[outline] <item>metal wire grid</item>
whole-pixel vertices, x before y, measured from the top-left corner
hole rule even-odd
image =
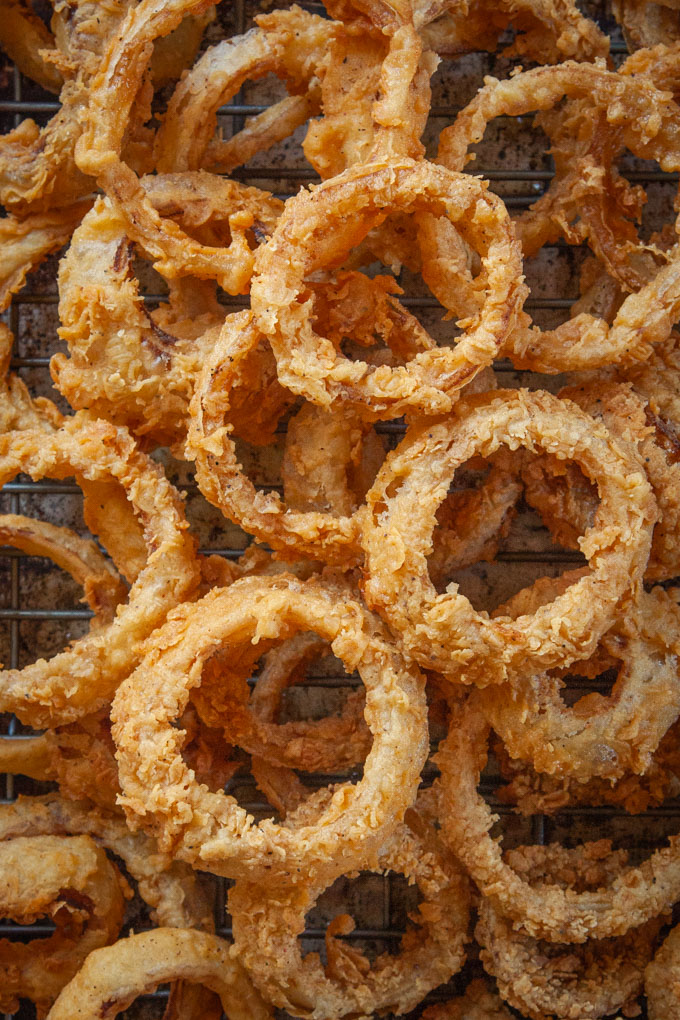
[[[0,625],[4,620],[8,626],[9,665],[15,669],[20,663],[20,624],[25,621],[51,621],[65,625],[89,618],[88,610],[39,608],[24,604],[21,594],[22,571],[31,569],[24,555],[12,549],[0,548],[0,561],[9,560],[9,587],[6,606],[0,609]],[[503,169],[475,167],[475,173],[481,173],[494,184],[526,184],[526,193],[504,197],[509,208],[524,208],[536,199],[552,177],[550,169]],[[375,940],[391,945],[403,935],[403,928],[392,925],[392,880],[383,875],[380,885],[379,924],[357,928],[349,938],[363,942]],[[11,114],[16,125],[25,117],[51,115],[59,108],[56,102],[25,100],[21,76],[14,70],[11,97],[0,101],[0,114]],[[301,185],[317,178],[313,171],[305,168],[267,165],[235,173],[251,185],[270,179],[284,183],[286,191],[293,192]],[[74,484],[32,481],[20,478],[5,487],[11,513],[20,513],[22,496],[76,495],[80,492]],[[509,565],[544,564],[557,567],[580,561],[571,551],[546,548],[509,550],[499,555],[498,560]],[[613,809],[578,807],[565,810],[567,832],[600,825],[609,827],[625,816]],[[56,288],[34,290],[30,280],[27,288],[15,298],[9,313],[11,330],[18,335],[20,308],[54,305],[57,301]],[[519,823],[523,830],[519,841],[545,842],[548,833],[560,831],[560,822],[537,815],[527,824]],[[533,314],[568,310],[575,300],[557,293],[530,299],[525,307]],[[244,118],[262,112],[266,105],[245,102],[241,93],[220,112],[233,118],[234,132],[241,128]],[[671,804],[638,816],[640,828],[668,820],[676,831],[680,805]],[[672,176],[653,169],[632,170],[627,177],[644,185],[678,183]],[[219,934],[230,935],[222,907],[226,894],[226,881],[217,878],[216,923]],[[48,370],[49,357],[15,356],[11,366],[16,370]],[[330,675],[309,676],[309,687],[338,688],[353,682],[349,678]],[[432,296],[407,296],[402,300],[418,314],[440,307]],[[234,33],[244,32],[248,21],[247,0],[234,0]],[[450,121],[457,111],[454,105],[433,105],[430,117]],[[398,423],[386,423],[380,428],[394,444],[404,428]],[[243,549],[227,544],[218,549],[212,545],[204,550],[235,558]],[[316,943],[323,939],[323,927],[309,927],[303,939]],[[4,799],[11,802],[15,795],[14,776],[5,776]],[[496,806],[505,828],[512,827],[514,816],[502,805]],[[267,810],[264,802],[257,799],[243,805],[257,815]],[[523,376],[501,361],[495,367],[515,378]],[[0,934],[17,934],[17,925],[0,924]],[[323,14],[320,3],[302,3],[305,8]],[[144,299],[152,304],[164,298],[162,294],[147,294]],[[493,780],[484,782],[483,789],[493,800]],[[314,779],[320,784],[346,777],[318,776]],[[31,935],[50,929],[46,924],[31,927]],[[17,729],[15,720],[10,721],[6,735],[13,735]],[[446,990],[429,997],[427,1001],[448,997]],[[620,41],[613,46],[614,53],[626,53]],[[226,303],[237,307],[245,303],[233,298]],[[452,985],[458,992],[464,983],[457,979]],[[369,894],[375,902],[376,888],[374,883]],[[19,1017],[30,1015],[22,1010]]]

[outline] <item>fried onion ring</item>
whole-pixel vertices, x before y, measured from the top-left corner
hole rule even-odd
[[[34,1002],[38,1015],[43,1017],[64,986],[70,981],[90,952],[115,941],[123,922],[124,899],[119,874],[103,852],[86,836],[63,837],[46,835],[15,839],[0,843],[0,915],[28,925],[38,917],[48,915],[56,922],[57,931],[47,939],[34,939],[26,943],[5,939],[0,940],[0,1010],[14,1013],[19,1007],[19,998],[28,998]]]
[[[243,245],[226,248],[201,243],[193,239],[172,220],[158,214],[133,168],[123,161],[121,154],[126,123],[144,76],[151,52],[150,43],[174,30],[185,15],[202,13],[209,5],[209,0],[142,0],[127,15],[118,34],[111,43],[100,69],[92,82],[83,131],[77,142],[75,156],[77,164],[84,173],[91,174],[125,217],[127,234],[155,259],[155,269],[170,278],[186,275],[217,281],[229,294],[246,293],[251,267]]]
[[[59,270],[61,337],[68,345],[70,357],[57,352],[49,364],[55,384],[75,408],[84,408],[161,444],[179,442],[185,435],[188,406],[196,375],[212,349],[225,315],[209,282],[192,281],[191,289],[171,288],[169,308],[147,313],[132,268],[134,249],[126,234],[125,219],[105,200],[100,198],[77,230]],[[155,207],[168,216],[179,213],[180,222],[224,236],[228,224],[245,211],[257,217],[256,230],[265,234],[272,230],[283,204],[265,192],[199,173],[147,177],[143,182]],[[243,367],[243,385],[236,385],[233,416],[238,434],[242,423],[249,436],[255,433],[266,443],[289,399],[276,381],[274,357],[262,342],[250,355]],[[233,243],[244,244],[250,254],[245,236],[237,231]]]
[[[138,995],[153,992],[158,984],[175,980],[197,982],[217,993],[229,1020],[271,1020],[272,1011],[256,992],[242,967],[231,957],[229,943],[209,933],[165,927],[132,935],[101,951],[93,952],[74,979],[65,987],[48,1015],[48,1020],[73,1020],[77,1017],[87,1020],[112,1020],[127,1008]]]
[[[297,883],[277,882],[274,887],[238,882],[230,890],[228,903],[233,925],[235,954],[244,964],[257,987],[275,1005],[307,1020],[337,1020],[348,1016],[367,1016],[389,1011],[398,1015],[409,1011],[431,990],[455,975],[464,961],[469,905],[467,882],[453,860],[446,855],[433,830],[412,808],[403,823],[381,849],[376,870],[382,873],[397,872],[418,885],[424,899],[415,918],[419,927],[403,936],[398,957],[384,953],[371,964],[362,952],[338,942],[336,936],[349,934],[354,928],[354,920],[346,914],[336,916],[326,929],[327,963],[325,969],[315,953],[302,958],[298,938],[305,926],[305,917],[328,883],[306,883],[302,891]]]
[[[411,410],[438,414],[451,408],[461,387],[489,364],[516,324],[525,294],[517,248],[504,207],[474,177],[453,175],[433,164],[403,158],[354,167],[309,192],[301,192],[288,203],[269,242],[258,250],[251,292],[251,304],[257,324],[269,339],[277,359],[279,378],[286,387],[325,408],[346,402],[371,419],[392,418]],[[454,347],[434,347],[416,355],[404,367],[372,366],[362,361],[351,361],[336,350],[330,340],[316,333],[309,318],[312,308],[306,276],[343,260],[351,249],[391,213],[419,210],[444,215],[480,254],[483,267],[477,282],[484,296],[479,316],[463,324],[467,331]]]
[[[534,1020],[546,1020],[551,1017],[599,1018],[633,1006],[643,987],[645,968],[653,955],[653,942],[663,922],[661,918],[655,918],[615,939],[590,939],[581,946],[561,946],[536,940],[513,930],[512,923],[498,914],[489,899],[482,898],[475,936],[482,947],[481,959],[487,973],[495,976],[503,999],[525,1016]],[[508,859],[517,873],[525,876],[530,873],[533,881],[555,882],[563,871],[564,879],[561,883],[567,890],[573,883],[575,874],[580,887],[596,889],[606,880],[606,872],[596,854],[608,852],[606,845],[592,844],[586,848],[567,850],[553,846],[545,847],[538,867],[531,867],[534,863],[531,853],[525,861],[522,848],[509,852]],[[620,855],[611,851],[612,858],[618,862]]]
[[[680,676],[677,669],[680,650],[680,609],[661,587],[649,593],[641,592],[636,603],[622,608],[611,630],[602,638],[601,647],[620,668],[610,696],[590,692],[568,708],[560,696],[560,680],[545,674],[534,676],[529,670],[518,672],[511,684],[478,692],[485,715],[513,758],[522,758],[531,762],[538,771],[557,776],[567,776],[583,782],[597,776],[615,780],[630,772],[645,773],[661,740],[680,713]],[[503,613],[513,614],[511,601]],[[568,582],[569,574],[559,581]],[[583,575],[577,571],[570,578]]]
[[[425,668],[437,670],[450,679],[485,686],[524,670],[562,666],[589,656],[612,621],[621,596],[638,590],[647,559],[657,508],[640,464],[578,408],[543,391],[500,390],[459,402],[450,418],[436,423],[415,423],[395,452],[389,454],[369,494],[362,518],[362,542],[366,555],[365,597],[385,617],[409,651]],[[432,551],[431,535],[438,506],[444,498],[456,468],[477,453],[488,458],[501,445],[546,449],[575,460],[598,485],[601,501],[594,524],[580,544],[591,565],[591,572],[531,616],[492,619],[474,610],[469,600],[452,586],[438,596],[427,572],[427,557]]]
[[[315,82],[337,28],[333,22],[304,11],[295,4],[288,8],[256,17],[257,28],[211,47],[181,80],[172,97],[155,141],[155,158],[157,169],[162,173],[203,169],[225,173],[244,163],[261,149],[287,136],[290,130],[290,110],[283,119],[281,103],[277,103],[267,120],[274,120],[269,131],[262,132],[263,114],[256,118],[260,131],[252,125],[226,142],[214,138],[219,107],[229,102],[247,80],[256,80],[270,73],[277,74],[286,80],[293,93],[294,126],[304,122],[318,111],[318,86]],[[267,145],[258,144],[264,136]]]
[[[174,610],[139,669],[118,690],[112,711],[124,805],[130,824],[156,832],[162,847],[172,847],[176,856],[222,875],[252,879],[274,873],[302,871],[306,879],[336,876],[366,860],[398,825],[406,807],[413,799],[427,751],[423,678],[411,667],[407,667],[374,618],[338,589],[282,575],[270,578],[243,578],[225,589],[215,589],[198,602]],[[327,807],[302,828],[288,828],[265,820],[257,826],[232,797],[200,787],[178,753],[183,734],[171,725],[193,688],[199,685],[204,664],[216,650],[250,654],[251,641],[283,639],[300,630],[311,630],[325,639],[349,669],[357,668],[367,688],[366,720],[374,739],[359,783],[339,785]]]
[[[66,420],[58,431],[27,430],[0,437],[0,481],[4,484],[23,471],[36,479],[44,477],[62,478],[74,474],[87,480],[115,481],[122,486],[143,526],[148,555],[146,566],[132,587],[128,600],[109,625],[98,628],[49,661],[41,660],[22,669],[7,669],[0,673],[0,711],[14,711],[23,722],[38,726],[63,724],[97,709],[109,701],[118,683],[139,660],[141,642],[161,623],[169,609],[191,593],[198,581],[198,570],[193,553],[193,541],[185,534],[186,524],[179,499],[160,468],[137,451],[127,432],[82,414]]]
[[[537,939],[563,943],[584,943],[590,938],[606,938],[623,935],[632,928],[639,927],[669,908],[680,896],[679,837],[670,837],[669,846],[656,851],[638,867],[623,867],[605,884],[594,890],[579,891],[545,883],[531,884],[503,859],[501,846],[488,834],[496,819],[477,791],[480,773],[486,763],[488,727],[481,713],[468,703],[453,711],[448,735],[434,758],[441,771],[441,778],[436,783],[443,839],[461,861],[472,879],[501,915],[512,920],[514,929]],[[533,852],[543,853],[546,847],[536,847]]]

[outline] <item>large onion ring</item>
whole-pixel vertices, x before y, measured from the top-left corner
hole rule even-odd
[[[453,712],[448,735],[434,758],[441,771],[441,779],[436,782],[442,837],[463,864],[471,878],[500,914],[513,920],[515,930],[524,932],[534,938],[563,943],[584,943],[590,938],[607,938],[621,935],[659,915],[680,898],[680,839],[672,836],[669,846],[656,851],[638,867],[625,867],[602,888],[581,892],[562,888],[555,884],[530,884],[503,859],[501,846],[488,834],[496,819],[477,791],[480,773],[486,763],[488,727],[482,715],[468,703]]]
[[[252,879],[275,873],[331,878],[367,860],[396,827],[414,796],[427,751],[426,716],[422,676],[406,665],[373,618],[339,589],[282,575],[277,578],[245,578],[174,611],[139,669],[118,689],[112,712],[124,806],[130,823],[157,833],[161,846],[171,846],[178,857],[222,875]],[[253,641],[283,639],[300,630],[312,630],[327,640],[349,669],[357,668],[367,688],[366,720],[374,738],[359,783],[338,786],[330,802],[312,824],[290,829],[266,820],[256,826],[234,799],[222,793],[212,793],[197,783],[178,752],[183,734],[171,725],[187,701],[190,689],[199,685],[204,663],[219,649],[247,650]]]
[[[251,290],[251,304],[257,325],[270,340],[277,360],[280,381],[289,389],[324,407],[348,402],[365,416],[378,419],[397,417],[408,410],[439,414],[451,408],[461,387],[490,363],[517,323],[525,293],[518,250],[504,206],[476,178],[452,174],[430,163],[402,158],[353,167],[309,192],[303,191],[289,201],[270,241],[259,249]],[[391,213],[421,210],[445,216],[480,255],[483,267],[479,279],[484,295],[479,316],[463,324],[467,331],[454,347],[437,347],[415,355],[404,367],[372,366],[362,361],[350,361],[312,328],[310,317],[312,308],[306,276],[342,262],[350,250]]]
[[[413,425],[398,448],[388,456],[369,494],[362,522],[362,542],[366,555],[365,595],[370,606],[376,607],[400,636],[407,650],[426,668],[435,669],[451,679],[483,685],[501,681],[520,670],[561,666],[590,655],[613,619],[619,598],[638,589],[647,560],[656,506],[642,468],[579,408],[542,391],[501,390],[460,401],[448,420]],[[595,522],[580,544],[590,563],[592,572],[531,616],[493,619],[475,611],[468,599],[453,588],[438,596],[428,575],[427,564],[437,508],[444,499],[456,468],[477,453],[488,457],[501,445],[545,448],[576,461],[599,486],[601,502]]]

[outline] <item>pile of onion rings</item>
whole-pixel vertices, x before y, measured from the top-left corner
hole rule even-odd
[[[572,0],[326,0],[325,12],[285,3],[242,23],[225,0],[8,0],[0,28],[0,47],[33,91],[60,99],[39,122],[23,119],[0,142],[0,411],[0,544],[13,564],[6,607],[12,638],[0,670],[0,770],[8,776],[8,802],[0,805],[0,915],[21,932],[0,940],[0,1010],[19,1012],[25,999],[47,1020],[141,1015],[134,1000],[170,983],[164,1020],[270,1019],[279,1011],[302,1020],[358,1020],[415,1013],[426,1020],[603,1020],[614,1015],[679,1018],[680,830],[644,841],[567,820],[606,805],[624,818],[658,807],[676,817],[680,778],[680,253],[676,175],[680,172],[680,5],[613,2],[629,54]],[[552,170],[531,202],[489,170],[486,153],[498,119]],[[50,278],[50,391],[37,381],[21,307]],[[81,590],[86,622],[63,643],[39,621],[60,618],[53,592]],[[573,263],[571,298],[543,315],[541,281],[559,252]],[[79,510],[41,516],[36,491],[76,500]],[[30,570],[48,579],[32,615],[19,602]],[[285,153],[314,183],[297,188],[275,170]],[[449,87],[460,99],[455,117],[440,112]],[[376,880],[393,892],[376,914]],[[37,921],[56,929],[43,941],[30,934]],[[34,655],[22,625],[40,635]],[[664,204],[653,187],[673,185]]]

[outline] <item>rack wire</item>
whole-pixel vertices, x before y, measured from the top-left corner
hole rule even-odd
[[[63,644],[64,632],[85,624],[90,613],[71,604],[59,609],[53,603],[56,589],[36,560],[9,548],[0,548],[0,575],[5,582],[0,599],[0,660],[14,668],[46,651],[40,644]],[[661,843],[666,833],[679,831],[680,805],[671,804],[632,819],[608,808],[571,807],[554,818],[539,816],[524,821],[496,802],[504,834],[513,843],[592,838],[605,833],[624,835],[643,851]],[[363,876],[364,892],[355,893],[347,882],[317,910],[304,936],[305,948],[322,948],[324,921],[349,902],[364,918],[349,938],[363,947],[390,948],[401,938],[410,900],[392,876]],[[54,258],[47,268],[34,273],[9,310],[9,322],[18,342],[11,366],[40,392],[49,392],[49,356],[58,348],[53,325],[57,294]],[[494,577],[486,564],[470,571],[469,583],[496,603],[508,594],[502,586],[510,581],[516,590],[551,568],[555,573],[580,560],[573,552],[552,547],[546,533],[527,510],[500,556],[504,578]],[[543,254],[526,308],[542,326],[549,326],[567,313],[577,296],[575,286],[580,252],[559,243]],[[496,163],[488,146],[477,173],[483,173],[512,209],[524,209],[540,195],[554,175],[547,159],[541,165],[503,166],[502,150],[517,143],[509,126],[496,140]],[[2,490],[2,509],[14,513],[43,511],[46,518],[83,529],[76,506],[79,490],[72,483],[34,482],[21,476]],[[448,64],[438,75],[430,121],[434,136],[468,99],[456,85],[461,68],[477,62],[476,88],[485,73],[508,73],[497,57],[482,53]],[[268,186],[286,196],[317,177],[299,158],[299,148],[282,146],[283,160],[259,159],[235,175],[249,184]],[[248,539],[229,528],[204,504],[191,483],[187,483],[188,506],[205,551],[236,558]],[[46,99],[14,70],[8,87],[0,92],[0,115],[17,125],[26,116],[44,119],[56,112],[59,103]],[[261,112],[272,99],[262,99],[262,85],[253,90],[247,86],[221,111],[224,128],[238,131],[247,117]],[[295,690],[302,705],[317,691],[325,697],[355,682],[329,669],[319,669]],[[628,178],[656,191],[659,206],[673,197],[678,176],[664,174],[654,167],[632,165]],[[431,325],[441,308],[431,294],[409,293],[410,280],[401,280],[407,292],[403,302]],[[252,0],[235,0],[231,8],[234,32],[244,32],[259,9]],[[9,803],[20,792],[41,792],[45,786],[7,775],[4,781],[4,800]],[[517,372],[505,361],[496,364],[500,385],[535,384],[530,373]],[[223,909],[227,882],[218,878],[215,919],[218,932],[227,937],[231,931]],[[430,1002],[460,991],[478,966],[474,960],[461,976],[426,999]],[[240,789],[241,802],[258,817],[268,809],[253,787]],[[399,423],[387,423],[380,428],[389,443],[394,444],[403,430]],[[14,719],[7,719],[0,736],[23,732]],[[492,801],[497,776],[490,773],[482,788]],[[17,925],[0,924],[0,935],[17,936]],[[148,292],[144,299],[153,305],[163,299],[163,293]],[[50,930],[46,924],[31,927],[30,936]],[[323,14],[320,3],[302,3],[303,7]],[[456,94],[456,102],[438,100],[440,95]],[[612,50],[623,55],[625,48],[618,39]],[[20,1020],[32,1015],[29,1007],[21,1007]],[[226,304],[241,308],[245,302],[231,298]],[[347,777],[317,777],[319,783]],[[560,379],[546,381],[555,390]],[[67,587],[67,601],[74,593]]]

